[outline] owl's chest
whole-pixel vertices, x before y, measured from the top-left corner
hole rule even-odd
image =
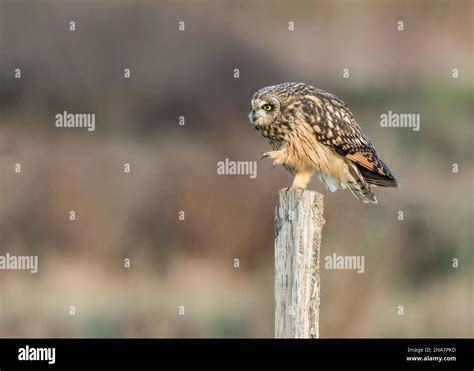
[[[284,144],[283,142],[279,140],[269,139],[269,143],[272,149],[276,151],[276,150],[280,150],[280,149],[284,148]]]
[[[258,128],[258,129],[262,135],[263,136],[271,140],[280,142],[286,140],[288,131],[286,127],[285,126],[277,125],[265,125]]]

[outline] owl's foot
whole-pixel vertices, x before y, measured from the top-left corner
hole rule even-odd
[[[262,152],[261,155],[260,159],[269,158],[273,160],[272,163],[271,169],[274,169],[277,165],[281,165],[285,163],[286,157],[286,155],[284,151],[278,150],[280,151],[274,151]]]
[[[301,171],[303,172],[298,172],[295,176],[292,186],[289,188],[296,189],[306,189],[306,188],[308,184],[311,179],[312,173],[310,172],[305,172]]]

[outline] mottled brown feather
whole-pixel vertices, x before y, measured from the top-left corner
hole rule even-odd
[[[386,165],[379,159],[375,148],[362,131],[348,108],[343,101],[334,95],[316,88],[306,88],[305,95],[295,97],[289,100],[283,112],[283,117],[294,115],[300,107],[303,113],[305,121],[309,123],[313,126],[314,132],[318,141],[332,148],[340,155],[345,157],[373,173],[388,179],[387,185],[396,186],[395,178]]]

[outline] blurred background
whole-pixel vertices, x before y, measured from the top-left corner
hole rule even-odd
[[[0,254],[39,255],[39,272],[0,271],[0,337],[273,337],[274,213],[279,189],[289,185],[292,177],[282,168],[270,170],[270,162],[257,160],[269,143],[246,122],[251,96],[258,88],[286,81],[302,81],[331,92],[343,99],[402,185],[399,189],[376,189],[379,205],[364,205],[347,191],[329,194],[316,179],[310,187],[324,193],[326,224],[323,231],[322,258],[329,255],[365,255],[365,272],[322,269],[321,337],[473,337],[473,91],[473,1],[147,1],[41,2],[0,0]],[[96,114],[96,130],[55,128],[53,116],[64,111]],[[258,161],[258,177],[217,175],[217,162],[227,158],[238,161]],[[380,115],[388,112],[421,114],[421,130],[380,127]],[[76,221],[69,221],[69,210],[76,211]],[[178,31],[178,22],[185,21],[185,31]],[[124,173],[124,163],[131,164],[131,173]],[[21,174],[14,172],[15,163],[21,163]],[[76,316],[69,315],[70,305],[76,306]],[[131,78],[124,79],[125,68],[131,69]],[[185,126],[179,126],[178,117],[185,116]],[[69,31],[70,21],[75,22],[76,31]],[[21,69],[21,79],[15,78],[16,68]],[[130,268],[124,268],[124,259],[130,259]],[[453,259],[459,259],[459,268],[453,268]],[[403,22],[404,31],[397,30],[399,20]]]

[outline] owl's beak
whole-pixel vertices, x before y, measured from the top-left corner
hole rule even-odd
[[[256,114],[254,110],[251,110],[249,113],[248,117],[249,121],[250,124],[253,125],[256,119]]]

